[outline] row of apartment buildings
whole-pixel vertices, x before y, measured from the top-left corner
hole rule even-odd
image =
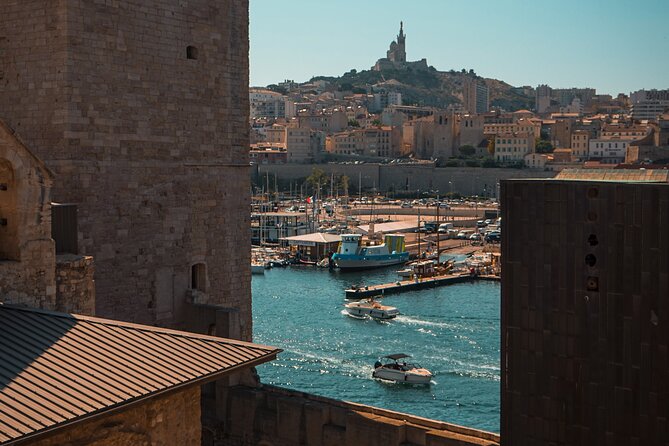
[[[635,105],[646,100],[665,101],[669,93],[655,90],[635,92],[626,100],[626,113],[604,113],[584,115],[583,110],[613,99],[600,97],[593,88],[553,89],[545,85],[537,87],[537,109],[541,108],[542,101],[546,102],[548,111],[556,102],[563,107],[552,113],[539,114],[525,109],[514,112],[486,111],[488,104],[487,91],[480,88],[484,83],[473,77],[463,85],[463,96],[474,113],[461,108],[451,110],[401,105],[401,95],[384,87],[369,93],[346,94],[338,91],[327,91],[327,81],[317,81],[300,86],[288,81],[278,86],[292,91],[287,95],[267,90],[250,90],[252,137],[251,161],[258,163],[318,163],[330,155],[339,158],[382,160],[403,157],[444,161],[466,154],[460,149],[466,146],[474,148],[473,157],[490,158],[500,165],[524,165],[528,167],[561,169],[565,163],[593,162],[610,165],[625,162],[630,144],[647,136],[651,123],[659,119],[638,121],[630,113]],[[540,146],[537,154],[537,142],[546,140],[557,153],[546,153],[545,144]],[[467,148],[467,156],[472,156],[471,148]]]

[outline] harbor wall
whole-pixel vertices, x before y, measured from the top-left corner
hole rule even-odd
[[[296,391],[266,385],[257,389],[241,386],[229,388],[227,418],[224,444],[234,446],[260,445],[267,446],[318,445],[329,446],[398,446],[403,445],[426,446],[497,446],[501,438],[496,434],[365,405],[330,399]]]
[[[328,177],[345,175],[349,177],[349,191],[351,195],[358,193],[358,185],[361,184],[363,190],[370,190],[375,187],[381,192],[420,191],[438,190],[441,195],[451,192],[467,195],[497,196],[497,185],[501,180],[516,178],[551,178],[555,176],[555,172],[539,170],[500,168],[437,167],[427,164],[388,165],[384,164],[294,164],[272,165],[254,165],[251,170],[253,179],[259,184],[263,184],[267,174],[270,178],[270,187],[273,187],[274,175],[282,183],[295,181],[298,188],[316,167],[324,171]],[[329,183],[324,186],[326,191],[329,187]]]

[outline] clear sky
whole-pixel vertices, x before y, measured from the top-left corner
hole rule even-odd
[[[255,87],[290,79],[302,82],[315,75],[340,75],[351,69],[369,69],[379,57],[384,57],[389,44],[398,33],[400,20],[404,21],[408,60],[427,58],[429,64],[440,70],[472,68],[481,76],[500,79],[516,86],[546,83],[555,88],[578,87],[595,87],[598,93],[627,93],[642,88],[669,88],[669,0],[327,0],[250,0],[250,82]]]

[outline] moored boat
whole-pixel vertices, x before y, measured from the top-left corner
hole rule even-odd
[[[265,265],[262,263],[252,262],[251,265],[251,273],[254,274],[264,274],[265,270]]]
[[[412,356],[400,353],[385,356],[379,359],[375,364],[372,376],[375,378],[398,382],[416,384],[429,384],[434,375],[431,372],[417,364],[408,363],[403,360]]]
[[[354,302],[349,303],[345,305],[346,312],[353,317],[362,318],[369,316],[374,319],[386,320],[395,318],[399,314],[399,310],[395,307],[382,305],[373,298],[369,298]]]
[[[346,234],[342,236],[342,240],[337,252],[332,256],[332,260],[336,266],[342,270],[355,270],[370,269],[398,264],[406,262],[409,258],[409,252],[405,250],[404,235],[386,235],[382,244],[378,245],[374,245],[362,246],[362,236],[358,234]]]

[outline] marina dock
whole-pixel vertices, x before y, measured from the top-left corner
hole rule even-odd
[[[403,280],[389,283],[345,289],[346,299],[362,299],[375,296],[401,293],[407,291],[420,290],[459,283],[470,282],[481,280],[496,281],[500,280],[499,276],[479,275],[473,276],[470,274],[448,274],[413,280]]]

